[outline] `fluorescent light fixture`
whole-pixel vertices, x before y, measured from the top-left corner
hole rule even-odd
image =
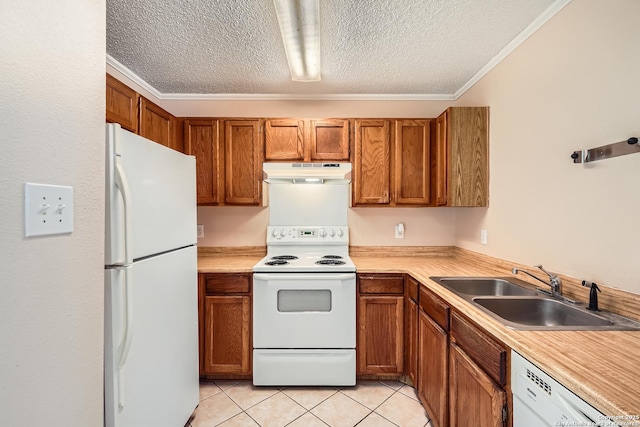
[[[293,81],[309,82],[321,80],[320,63],[319,7],[319,0],[274,0],[274,4],[290,70]]]

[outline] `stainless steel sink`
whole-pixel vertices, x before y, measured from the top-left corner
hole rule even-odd
[[[545,298],[475,298],[474,302],[503,319],[512,323],[520,325],[540,327],[579,327],[598,328],[606,326],[613,326],[614,322],[582,309],[573,307],[559,301]]]
[[[536,292],[514,283],[503,278],[463,277],[433,277],[432,279],[452,291],[461,294],[477,296],[529,296],[536,295]]]
[[[473,304],[504,325],[512,329],[523,330],[640,330],[640,322],[606,311],[593,312],[586,309],[586,304],[580,303],[574,304],[545,296],[536,292],[530,284],[511,277],[429,277],[433,280]]]

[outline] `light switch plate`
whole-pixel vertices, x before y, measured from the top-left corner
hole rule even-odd
[[[73,232],[73,187],[30,183],[25,183],[25,236],[27,237],[43,235],[66,234]]]
[[[204,225],[198,224],[197,227],[197,238],[204,238]]]

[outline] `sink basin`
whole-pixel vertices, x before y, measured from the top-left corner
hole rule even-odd
[[[581,309],[570,306],[556,300],[541,298],[473,298],[475,303],[505,320],[522,326],[539,327],[546,329],[557,327],[583,327],[587,329],[600,328],[614,325],[613,322]]]
[[[531,296],[536,295],[536,292],[514,283],[501,278],[463,277],[432,277],[432,279],[451,291],[462,294],[476,296]]]
[[[474,277],[452,276],[450,277],[430,277],[432,280],[478,307],[507,327],[518,330],[538,330],[542,331],[559,330],[640,330],[640,322],[608,311],[600,311],[595,313],[586,309],[586,305],[582,303],[572,304],[568,302],[542,296],[532,289],[531,285],[518,279],[509,277]]]

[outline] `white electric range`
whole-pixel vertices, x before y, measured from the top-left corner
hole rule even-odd
[[[346,386],[356,384],[356,268],[349,256],[349,234],[347,223],[349,180],[340,178],[334,181],[324,173],[313,177],[325,183],[299,184],[304,179],[295,179],[290,183],[286,181],[296,171],[294,165],[290,171],[282,171],[288,164],[277,164],[278,172],[287,178],[269,183],[269,224],[267,232],[267,255],[253,267],[253,385],[276,386]],[[331,170],[351,168],[351,164],[331,164]]]

